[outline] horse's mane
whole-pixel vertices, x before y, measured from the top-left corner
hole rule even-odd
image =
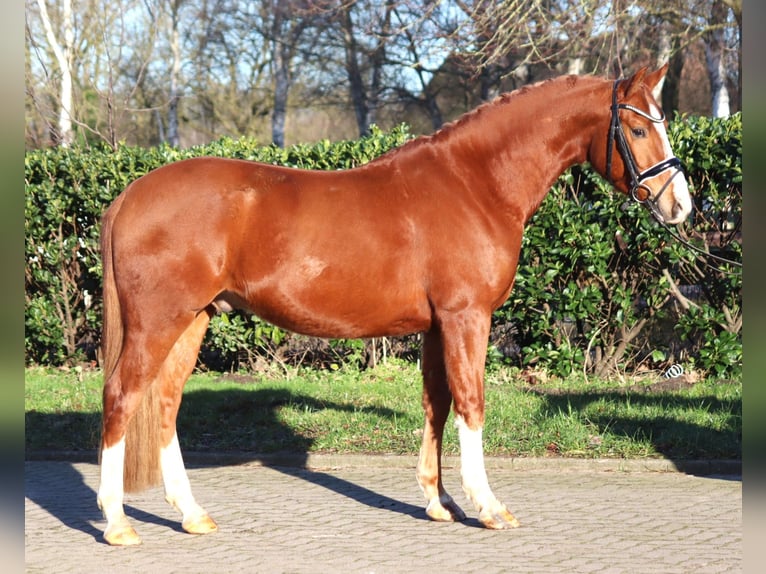
[[[415,151],[423,146],[442,141],[453,136],[457,132],[461,132],[479,120],[489,111],[500,107],[513,106],[526,96],[535,95],[540,91],[550,87],[556,87],[560,84],[571,88],[581,81],[590,81],[598,78],[591,76],[565,75],[550,78],[526,85],[509,92],[505,92],[467,112],[452,121],[446,123],[435,132],[419,136],[388,152],[377,159],[390,159],[395,155]]]

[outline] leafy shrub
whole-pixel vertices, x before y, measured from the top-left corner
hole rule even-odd
[[[562,376],[576,370],[603,375],[642,367],[662,369],[676,362],[720,376],[737,376],[741,371],[741,275],[736,267],[699,258],[656,223],[647,211],[637,204],[621,200],[604,180],[588,168],[574,168],[559,179],[525,230],[516,282],[510,298],[495,315],[495,322],[512,322],[517,328],[523,365],[539,365]],[[676,118],[669,131],[674,150],[685,165],[695,204],[693,221],[685,228],[691,242],[701,249],[741,262],[741,114],[724,120],[704,118]]]
[[[586,165],[569,170],[557,182],[526,229],[514,292],[494,316],[490,363],[510,362],[566,375],[575,370],[605,375],[642,368],[663,369],[675,361],[723,377],[741,373],[741,277],[732,266],[702,261],[655,222],[639,205],[628,203]],[[147,149],[129,147],[37,150],[26,153],[26,362],[57,364],[97,359],[101,316],[101,267],[98,249],[99,219],[105,208],[132,180],[166,163],[193,156],[217,155],[313,169],[349,168],[366,162],[409,139],[405,126],[386,134],[374,129],[371,136],[355,141],[292,146],[284,149],[250,140],[226,138],[184,151],[166,146]],[[741,114],[725,119],[676,117],[669,127],[674,150],[685,165],[694,196],[694,220],[682,230],[695,245],[733,260],[741,260]],[[364,364],[385,353],[414,358],[418,354],[416,337],[370,341],[338,341],[318,343],[283,331],[249,315],[236,313],[213,319],[200,356],[205,367],[216,369],[252,368],[263,360],[300,361],[331,366],[345,360]]]

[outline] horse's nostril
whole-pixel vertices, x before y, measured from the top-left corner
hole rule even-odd
[[[675,223],[679,223],[684,220],[685,220],[688,215],[688,211],[686,206],[681,202],[676,201],[673,206],[672,213],[672,221]]]

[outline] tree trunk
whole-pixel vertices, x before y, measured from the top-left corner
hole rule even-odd
[[[497,74],[494,73],[496,68],[495,64],[488,64],[482,66],[479,73],[479,94],[482,102],[486,102],[490,101],[499,95],[499,90],[497,84]]]
[[[441,128],[444,122],[442,113],[438,104],[436,97],[432,92],[430,88],[429,88],[424,91],[424,95],[426,106],[431,122],[433,129],[437,130]]]
[[[304,32],[312,26],[311,15],[300,10],[301,2],[289,2],[285,0],[273,0],[269,3],[271,22],[270,38],[271,48],[271,57],[273,65],[274,89],[273,110],[271,119],[272,137],[272,142],[279,147],[285,147],[287,109],[289,92],[293,79],[292,63]]]
[[[272,15],[271,43],[274,72],[274,94],[273,111],[271,120],[272,134],[272,142],[279,147],[285,147],[285,131],[287,102],[290,79],[289,69],[290,59],[284,44],[286,40],[282,35],[283,13],[275,3]]]
[[[420,102],[425,108],[431,121],[433,130],[437,130],[441,128],[443,124],[443,116],[436,97],[436,92],[432,83],[434,75],[432,74],[430,80],[426,78],[424,69],[421,63],[421,56],[417,41],[408,27],[403,27],[402,31],[407,39],[408,46],[408,50],[411,56],[413,64],[413,69],[418,77],[422,98]]]
[[[368,93],[368,106],[366,123],[368,130],[370,125],[377,122],[377,112],[379,105],[379,97],[382,90],[382,75],[386,52],[386,44],[391,33],[391,15],[394,8],[394,0],[386,0],[385,12],[377,43],[371,56],[372,74],[370,86]]]
[[[272,140],[274,144],[280,147],[284,147],[285,143],[285,131],[287,104],[289,85],[289,71],[288,67],[289,63],[285,61],[284,53],[281,47],[277,45],[277,41],[273,39],[274,68],[275,80],[274,97],[274,104],[271,123],[272,127]]]
[[[725,23],[727,7],[723,1],[717,0],[713,3],[710,19],[710,30],[706,35],[705,47],[707,68],[710,81],[712,104],[712,117],[726,117],[730,116],[729,96],[726,84],[726,72],[724,62],[724,56],[725,44],[723,27]]]
[[[369,108],[367,95],[365,91],[364,84],[358,61],[358,47],[354,36],[353,23],[351,17],[351,4],[343,6],[340,12],[341,26],[343,34],[346,68],[351,99],[360,136],[364,135],[369,131],[368,116]]]
[[[665,77],[661,98],[661,105],[668,118],[673,118],[673,112],[679,109],[679,100],[681,76],[684,64],[684,53],[681,51],[676,51],[671,57],[669,61],[669,67]]]
[[[567,74],[582,75],[584,68],[584,61],[582,57],[572,57],[567,60]]]
[[[62,22],[64,38],[63,45],[59,43],[54,32],[46,6],[45,0],[37,0],[43,24],[49,44],[55,55],[61,75],[60,98],[60,105],[57,130],[53,137],[55,143],[63,147],[70,146],[74,139],[73,128],[73,93],[72,70],[72,59],[74,40],[74,27],[71,0],[63,0],[62,15]]]
[[[180,145],[178,114],[178,106],[180,98],[180,83],[181,55],[179,25],[179,9],[181,0],[176,0],[171,3],[171,41],[172,61],[170,81],[170,97],[168,109],[167,136],[167,140],[170,145],[176,147]]]
[[[737,97],[736,106],[737,104],[737,110],[742,110],[742,24],[742,0],[722,0],[733,12],[738,28],[738,48],[737,91],[736,89]]]
[[[659,28],[659,35],[656,59],[655,64],[658,68],[670,61],[672,50],[672,44],[671,33],[668,22],[662,22]],[[653,90],[653,95],[657,101],[661,101],[662,96],[664,89],[664,85],[666,81],[666,77],[662,77]],[[672,110],[666,110],[667,114]]]

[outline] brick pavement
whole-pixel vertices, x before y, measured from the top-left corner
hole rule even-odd
[[[462,505],[470,517],[465,523],[445,524],[426,520],[422,497],[415,481],[413,458],[410,465],[361,464],[317,470],[249,464],[196,466],[188,470],[197,499],[220,524],[218,533],[195,537],[180,530],[179,517],[164,501],[161,488],[126,497],[126,511],[144,541],[140,547],[110,548],[99,537],[105,524],[95,502],[99,467],[88,462],[34,461],[25,462],[25,558],[27,573],[144,573],[148,574],[220,572],[317,573],[473,572],[568,573],[733,573],[742,571],[742,485],[739,477],[703,477],[674,472],[619,472],[589,468],[573,471],[554,467],[521,470],[488,464],[493,489],[523,523],[521,528],[510,531],[489,531],[479,527],[473,507]],[[458,469],[447,469],[445,485],[458,501],[462,501]]]

